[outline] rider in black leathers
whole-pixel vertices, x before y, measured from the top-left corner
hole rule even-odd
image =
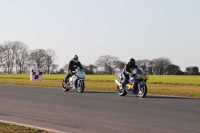
[[[83,70],[84,70],[80,62],[79,63],[79,59],[77,55],[73,55],[75,56],[72,56],[72,60],[69,62],[69,66],[67,70],[67,74],[65,79],[65,83],[67,83],[69,77],[72,76],[72,71],[76,71],[74,70],[78,68],[78,67]]]
[[[133,69],[138,68],[136,64],[135,66],[135,59],[131,58],[128,63],[129,64],[126,64],[123,70],[122,75],[124,80],[121,81],[123,86],[125,85],[125,84],[129,79],[129,75],[131,75],[131,69]]]

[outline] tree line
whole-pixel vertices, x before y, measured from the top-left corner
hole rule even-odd
[[[32,67],[37,68],[43,68],[45,73],[48,73],[53,70],[57,68],[58,66],[59,65],[55,64],[55,60],[57,59],[55,51],[51,49],[46,49],[48,50],[43,49],[39,49],[29,50],[29,49],[28,45],[20,41],[15,41],[13,42],[9,41],[2,44],[0,44],[0,67],[4,74],[5,73],[10,74],[14,72],[14,71],[19,74],[28,73],[30,72],[30,70]]]
[[[68,67],[68,63],[59,70],[57,70],[57,69],[59,65],[55,63],[56,59],[58,58],[55,51],[49,48],[50,49],[38,49],[30,50],[28,46],[29,45],[27,45],[20,41],[15,41],[13,42],[10,41],[6,42],[2,43],[4,44],[0,44],[0,67],[4,74],[5,73],[12,74],[14,71],[19,74],[28,73],[29,73],[31,68],[42,68],[44,69],[44,73],[65,73],[64,70]],[[187,67],[184,72],[181,71],[179,66],[172,63],[170,59],[165,57],[162,57],[151,60],[146,59],[140,60],[136,60],[136,65],[144,69],[149,71],[147,72],[151,75],[200,75],[198,67],[194,66],[195,67]],[[117,57],[109,55],[102,55],[92,64],[86,65],[82,64],[87,74],[114,74],[119,71],[123,71],[124,66],[128,63],[121,60]]]
[[[148,71],[149,75],[200,75],[198,67],[194,66],[195,67],[187,67],[185,71],[186,72],[181,71],[179,66],[172,63],[170,59],[168,58],[162,57],[151,60],[146,59],[140,60],[136,60],[136,65],[141,68]],[[103,55],[98,58],[94,64],[91,64],[87,66],[84,66],[86,73],[91,74],[114,74],[119,71],[122,71],[124,67],[128,62],[121,61],[118,57],[107,55]],[[66,67],[69,65],[67,64],[64,66]]]

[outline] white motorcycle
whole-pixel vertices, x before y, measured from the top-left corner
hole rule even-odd
[[[69,77],[68,82],[69,83],[65,83],[65,78],[62,82],[62,86],[64,91],[75,90],[73,91],[78,91],[80,93],[84,91],[85,87],[84,79],[86,75],[84,71],[84,70],[77,69],[74,71],[72,71],[72,76]]]

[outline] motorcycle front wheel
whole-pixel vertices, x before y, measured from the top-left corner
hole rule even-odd
[[[141,88],[142,89],[138,90],[138,96],[141,97],[141,98],[146,96],[147,92],[147,87],[145,83]]]
[[[83,92],[85,88],[85,84],[83,80],[80,80],[80,83],[76,86],[78,86],[77,89],[78,92],[81,93]]]

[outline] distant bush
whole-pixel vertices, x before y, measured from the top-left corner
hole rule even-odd
[[[185,73],[183,71],[179,70],[178,69],[175,73],[175,75],[185,75]]]
[[[198,67],[194,66],[195,67],[186,67],[186,69],[185,74],[190,75],[200,75]]]

